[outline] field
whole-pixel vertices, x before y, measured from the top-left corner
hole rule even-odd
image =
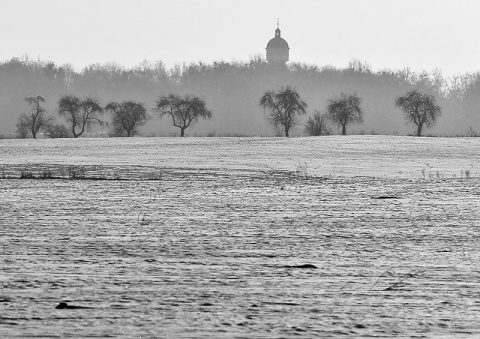
[[[365,337],[474,338],[480,335],[480,138],[423,138],[376,136],[335,136],[315,138],[160,138],[52,140],[0,140],[0,242],[1,248],[0,337],[47,337],[274,338],[286,337],[329,338]],[[86,309],[54,309],[61,302],[90,308]]]

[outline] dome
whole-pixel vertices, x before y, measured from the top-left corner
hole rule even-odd
[[[266,48],[285,48],[289,49],[289,46],[287,42],[283,38],[279,38],[278,37],[271,39],[268,43]]]
[[[274,64],[285,64],[289,59],[289,46],[287,42],[281,37],[281,32],[279,28],[277,22],[277,28],[275,31],[275,37],[268,42],[266,49],[266,58],[269,63]]]
[[[274,32],[276,33],[274,38],[269,41],[266,48],[284,48],[289,49],[289,45],[288,44],[280,35],[280,29],[276,28],[278,29]]]

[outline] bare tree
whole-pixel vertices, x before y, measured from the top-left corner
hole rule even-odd
[[[295,88],[288,86],[285,88],[281,88],[278,92],[268,91],[264,93],[260,99],[259,105],[263,107],[264,112],[269,111],[267,118],[270,124],[274,129],[278,129],[279,125],[283,126],[286,137],[289,137],[289,133],[290,129],[299,124],[300,121],[299,116],[306,113],[307,104],[301,99]]]
[[[147,119],[150,118],[145,109],[144,104],[138,102],[132,101],[125,101],[121,103],[111,102],[105,107],[105,110],[110,112],[113,116],[112,119],[114,134],[120,136],[126,134],[127,137],[132,137],[136,134],[138,134],[138,127],[145,124]]]
[[[181,133],[181,137],[185,137],[185,129],[195,124],[199,118],[208,119],[212,118],[212,112],[206,108],[206,104],[204,100],[194,96],[187,95],[183,97],[174,94],[170,94],[167,96],[161,96],[156,104],[156,110],[161,117],[168,115],[172,118],[173,126],[180,128]]]
[[[305,126],[305,133],[310,136],[314,136],[327,135],[331,133],[328,123],[328,116],[325,114],[322,115],[319,111],[315,110],[313,116],[308,119]]]
[[[45,102],[44,98],[40,96],[34,97],[26,97],[25,100],[31,107],[31,113],[24,113],[20,115],[19,120],[17,124],[17,134],[22,137],[26,137],[30,133],[35,140],[38,132],[42,129],[47,127],[53,121],[53,117],[49,116],[44,108],[41,104]],[[27,134],[25,134],[25,130],[29,130]]]
[[[67,95],[62,97],[59,101],[59,114],[64,117],[65,117],[67,121],[71,124],[71,129],[73,136],[78,138],[78,135],[76,136],[76,128],[80,121],[80,108],[81,102],[79,98],[71,95]]]
[[[346,135],[346,127],[348,124],[359,123],[363,123],[363,111],[360,106],[362,100],[356,94],[348,95],[341,93],[340,97],[329,99],[327,107],[327,113],[331,121],[336,124],[342,128],[342,135]]]
[[[106,123],[98,118],[98,115],[103,114],[103,109],[100,105],[98,100],[88,97],[81,101],[80,99],[74,96],[68,95],[62,97],[59,102],[59,114],[64,117],[71,125],[71,131],[74,137],[77,138],[83,134],[86,128],[90,128],[91,125],[96,124],[102,126]]]
[[[423,126],[432,127],[435,123],[437,119],[441,114],[441,108],[437,105],[433,95],[423,94],[415,90],[413,90],[406,93],[406,95],[398,97],[395,102],[395,106],[401,109],[405,116],[407,122],[415,124],[417,127],[417,136],[421,136],[422,132]]]

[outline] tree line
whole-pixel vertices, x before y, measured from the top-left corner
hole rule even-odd
[[[207,118],[195,126],[195,133],[205,134],[212,132],[221,135],[270,135],[273,128],[274,134],[285,135],[284,127],[276,127],[262,114],[264,107],[258,103],[260,98],[266,92],[276,92],[287,86],[294,88],[308,106],[306,113],[298,116],[298,123],[325,126],[321,133],[341,133],[343,128],[327,117],[329,100],[354,93],[361,99],[362,123],[346,124],[349,134],[418,134],[417,127],[413,128],[404,123],[401,107],[395,105],[396,99],[414,90],[424,95],[433,96],[442,113],[441,119],[435,119],[435,133],[441,135],[475,135],[480,126],[480,73],[466,74],[444,79],[439,72],[412,72],[408,69],[372,71],[369,65],[354,60],[344,68],[293,63],[281,68],[273,67],[261,58],[256,57],[247,62],[225,62],[181,64],[168,69],[160,62],[144,62],[132,68],[126,68],[113,64],[95,64],[78,71],[69,65],[57,65],[51,62],[18,57],[0,64],[0,135],[15,134],[15,126],[24,112],[30,113],[32,106],[24,101],[25,97],[34,98],[40,96],[46,100],[40,106],[58,117],[58,102],[64,95],[72,95],[83,100],[92,95],[105,105],[99,120],[111,120],[109,130],[112,135],[126,135],[119,120],[114,121],[114,112],[105,109],[109,102],[120,104],[126,101],[143,103],[147,113],[155,112],[159,95],[193,96],[204,99],[214,119]],[[168,135],[179,130],[170,119],[151,119],[148,124],[138,125],[135,133]],[[289,135],[307,134],[303,128],[289,130]],[[72,136],[71,126],[63,118],[68,135]],[[421,128],[431,127],[434,123],[427,123]]]
[[[39,131],[43,129],[49,137],[54,138],[79,137],[89,128],[93,125],[108,125],[107,121],[102,119],[103,113],[111,113],[112,135],[118,137],[132,137],[139,134],[139,127],[145,124],[151,117],[147,112],[144,104],[136,101],[110,102],[103,108],[98,98],[86,97],[82,99],[72,95],[65,95],[58,102],[58,114],[66,120],[68,127],[62,124],[55,124],[55,117],[47,112],[42,105],[46,100],[41,96],[31,97],[26,97],[25,101],[31,106],[31,112],[20,114],[17,124],[17,136],[24,139],[30,135],[35,139]],[[156,111],[160,117],[169,116],[172,120],[174,126],[179,128],[183,138],[187,128],[194,125],[201,118],[212,118],[212,112],[206,108],[205,101],[198,97],[189,95],[183,96],[170,94],[160,96],[156,104]]]
[[[108,123],[99,117],[106,111],[112,114],[113,136],[121,136],[132,137],[139,133],[138,128],[150,118],[143,103],[133,101],[111,102],[102,108],[98,99],[88,97],[81,99],[72,95],[65,95],[58,102],[58,114],[66,119],[72,136],[78,139],[92,124],[104,125]],[[307,103],[303,101],[295,88],[288,86],[277,91],[267,91],[260,97],[259,104],[267,113],[267,119],[271,126],[277,131],[282,128],[285,136],[289,137],[290,130],[300,123],[300,116],[306,114]],[[347,95],[342,93],[337,97],[329,99],[327,107],[327,114],[323,115],[317,110],[305,125],[305,134],[312,136],[318,136],[331,133],[327,122],[329,121],[341,127],[342,135],[346,135],[346,125],[363,122],[364,113],[361,107],[361,99],[355,94]],[[156,112],[162,117],[167,115],[171,118],[173,126],[179,128],[181,137],[185,137],[185,130],[196,123],[200,118],[210,119],[213,113],[207,108],[204,100],[195,96],[187,95],[183,97],[175,94],[161,95],[156,103]],[[44,129],[49,137],[69,137],[68,128],[60,124],[54,124],[55,118],[47,113],[42,104],[46,101],[42,96],[36,97],[26,97],[25,101],[31,106],[31,112],[20,115],[17,125],[17,135],[22,138],[27,137],[29,132],[34,140],[40,130]],[[407,121],[417,126],[417,136],[421,136],[423,127],[431,127],[441,114],[441,109],[436,103],[434,96],[420,93],[414,90],[396,99],[395,105],[403,111]]]
[[[361,106],[362,99],[358,97],[356,93],[349,95],[342,93],[339,96],[329,99],[327,106],[327,113],[323,115],[316,109],[314,115],[307,120],[304,131],[307,135],[316,136],[330,134],[329,121],[341,128],[341,134],[346,136],[346,126],[352,124],[363,122],[364,111]],[[260,104],[264,109],[268,111],[267,119],[272,127],[277,130],[281,126],[286,137],[288,138],[290,130],[300,123],[299,116],[306,114],[307,103],[302,100],[297,90],[288,86],[276,92],[268,91],[260,98]],[[403,96],[399,96],[395,101],[395,105],[403,111],[406,121],[417,126],[416,135],[421,137],[424,126],[428,127],[432,127],[441,113],[441,109],[436,103],[434,95],[423,94],[415,90],[411,90]]]

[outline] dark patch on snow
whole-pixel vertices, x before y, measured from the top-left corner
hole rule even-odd
[[[54,308],[59,309],[91,309],[92,307],[79,306],[71,305],[66,304],[68,303],[62,302],[61,302]]]
[[[317,269],[318,267],[312,264],[303,264],[301,265],[286,265],[282,267],[287,268],[291,268],[308,269]]]

